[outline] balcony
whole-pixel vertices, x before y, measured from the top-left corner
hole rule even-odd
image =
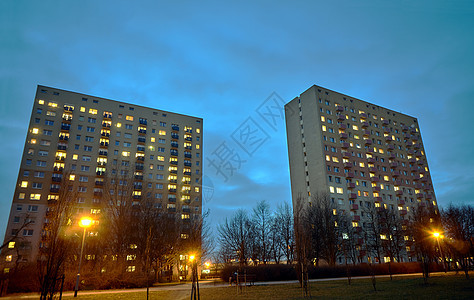
[[[369,126],[368,122],[362,122],[361,125],[362,128],[367,128]]]
[[[354,173],[353,172],[350,172],[346,173],[346,178],[354,178]]]
[[[419,194],[416,194],[416,198],[419,199],[423,199],[424,198],[424,194],[421,193],[417,193]]]
[[[395,150],[395,146],[392,144],[390,144],[387,146],[388,150]]]
[[[348,189],[354,189],[356,187],[355,183],[351,182],[348,182],[347,185]]]
[[[359,115],[361,119],[365,119],[363,120],[367,119],[367,114],[365,113],[360,113],[360,115]]]
[[[358,208],[359,208],[357,204],[351,204],[350,209],[354,211],[354,210],[358,210]]]
[[[343,151],[342,154],[343,158],[347,158],[351,157],[351,153],[347,152],[348,151]]]
[[[353,221],[358,222],[360,221],[360,216],[356,215],[354,215],[352,219]],[[356,210],[359,208],[356,208],[352,210]],[[357,204],[352,204],[355,205],[357,206]]]
[[[69,131],[71,126],[70,124],[62,124],[60,128],[62,131]]]
[[[139,122],[140,125],[145,125],[146,127],[147,123],[147,120],[145,119],[140,119]]]
[[[385,139],[386,142],[392,142],[393,140],[391,136],[386,136]]]
[[[139,156],[135,158],[137,159],[135,160],[143,162],[145,159],[145,157],[143,156]]]
[[[65,157],[63,156],[56,156],[55,159],[56,162],[64,162],[65,161]]]
[[[372,145],[372,140],[368,139],[364,139],[364,144],[367,145]]]
[[[189,167],[193,166],[191,165],[193,164],[189,162],[185,162],[184,165],[184,166]]]
[[[177,179],[170,179],[169,182],[172,183],[177,183]]]
[[[192,150],[192,146],[186,146],[185,149],[188,150]]]
[[[94,191],[94,196],[102,197],[101,196],[103,195],[103,192],[99,191]]]
[[[102,132],[101,135],[103,137],[110,137],[110,133],[106,132]]]
[[[67,136],[59,136],[59,140],[64,141],[68,141],[69,139],[69,137]]]
[[[96,164],[99,166],[101,166],[106,167],[107,163],[103,161],[101,161]]]
[[[350,144],[346,142],[342,143],[341,147],[344,149],[346,149],[350,147]]]
[[[143,180],[143,175],[135,175],[134,178],[136,180]]]
[[[172,198],[168,198],[168,202],[171,203],[176,203],[176,198],[174,197],[170,197]]]
[[[349,200],[350,199],[352,200],[357,199],[357,194],[355,193],[348,193]]]
[[[377,186],[372,187],[372,190],[378,192],[382,191],[381,190],[381,187],[377,185]]]
[[[370,178],[371,182],[379,182],[380,181],[378,177],[374,176]]]
[[[141,146],[137,146],[137,152],[143,152],[141,153],[145,152],[145,147]]]
[[[96,174],[96,176],[102,177],[106,175],[104,174],[107,172],[103,171],[97,171]]]
[[[340,138],[345,140],[346,139],[348,138],[348,134],[346,133],[341,133],[340,136]]]
[[[382,202],[382,197],[374,197],[374,201],[380,203]]]
[[[146,134],[147,130],[146,132],[146,129],[139,129],[138,132],[140,134]]]
[[[170,164],[173,165],[178,165],[178,161],[170,161]]]
[[[174,131],[179,131],[179,129],[180,131],[179,126],[171,126],[171,129]]]
[[[193,174],[190,172],[183,172],[183,174],[189,176]]]
[[[368,163],[370,163],[374,164],[376,161],[374,158],[369,158],[367,159]]]
[[[179,139],[179,135],[175,133],[171,133],[171,138],[174,139],[178,140]]]
[[[139,142],[137,143],[142,143],[140,144],[146,143],[146,138],[141,136],[139,136],[137,141]]]
[[[344,107],[340,105],[337,105],[336,107],[336,111],[340,112],[344,111]]]
[[[59,190],[61,189],[57,188],[50,188],[50,192],[53,193],[59,193]]]
[[[176,212],[176,208],[168,208],[168,213],[175,213]]]
[[[99,152],[99,156],[107,156],[108,155],[108,151],[100,150]]]
[[[405,205],[405,201],[400,199],[399,201],[399,205],[402,205],[400,206]]]
[[[369,167],[368,170],[369,168],[369,172],[374,173],[378,172],[378,169],[375,167]]]
[[[95,181],[95,186],[103,186],[104,184],[104,182],[102,181]]]
[[[186,213],[190,213],[190,208],[182,208],[182,212]]]
[[[139,170],[140,171],[144,170],[144,166],[138,165],[136,165],[135,168],[135,170]]]
[[[366,129],[364,130],[363,131],[363,137],[366,138],[370,136],[371,135],[371,131]]]
[[[106,122],[103,122],[102,125],[103,128],[108,128],[106,129],[111,128],[111,124]]]
[[[62,178],[60,177],[52,177],[51,181],[52,180],[54,182],[61,182],[62,180]]]
[[[180,145],[176,142],[171,142],[171,147],[174,148],[178,148],[179,146]]]
[[[391,175],[396,178],[397,177],[401,175],[401,172],[397,170],[394,170]]]
[[[170,155],[173,156],[178,156],[178,151],[174,149],[171,149],[170,151]]]
[[[108,147],[109,143],[110,142],[100,142],[100,146],[103,147]]]
[[[168,192],[171,193],[176,193],[177,191],[177,189],[168,189]]]
[[[57,167],[57,166],[53,168],[53,171],[56,172],[60,173],[64,171],[62,170],[65,168],[61,167]]]
[[[397,196],[402,196],[403,195],[403,191],[401,190],[397,190],[396,193]],[[400,201],[402,201],[401,199]]]
[[[345,115],[341,114],[339,114],[337,118],[338,121],[345,121],[346,119]]]
[[[133,195],[133,199],[140,200],[141,199],[141,195]]]
[[[141,190],[142,189],[142,185],[134,185],[134,190]]]
[[[389,125],[389,121],[387,119],[383,119],[385,120],[382,120],[382,124],[385,126]]]
[[[104,113],[103,116],[104,119],[110,120],[112,118],[112,114]]]
[[[185,153],[184,156],[186,158],[192,158],[192,154],[189,154]]]
[[[344,130],[348,129],[347,128],[346,124],[341,123],[340,125],[339,123],[339,129]]]
[[[172,174],[176,174],[179,172],[176,170],[170,170],[169,173]]]
[[[345,162],[344,164],[344,168],[347,169],[349,169],[353,167],[352,163],[350,162]]]
[[[185,140],[188,141],[192,141],[192,137],[186,137]]]
[[[63,151],[67,150],[67,146],[63,145],[58,145],[57,148],[59,150],[65,150]]]
[[[399,186],[402,185],[402,180],[398,179],[396,179],[394,184],[395,186]]]
[[[407,214],[407,210],[400,210],[400,215],[404,216],[405,215]]]

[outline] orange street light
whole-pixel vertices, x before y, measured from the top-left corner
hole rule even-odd
[[[191,254],[189,257],[189,259],[191,262],[194,261],[195,257],[195,255]]]
[[[443,268],[446,274],[446,269],[445,260],[439,240],[440,239],[444,238],[444,234],[443,236],[440,232],[434,231],[432,234],[435,239],[436,237],[437,245],[438,243],[438,248],[440,252],[440,255],[443,261]]]
[[[78,270],[74,292],[74,297],[77,297],[77,291],[78,293],[80,275],[81,267],[85,238],[87,228],[91,226],[92,224],[92,219],[87,217],[83,217],[79,222],[79,226],[84,228],[82,241],[81,246],[80,257]]]

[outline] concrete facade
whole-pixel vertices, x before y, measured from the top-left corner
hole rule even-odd
[[[410,212],[417,206],[436,206],[437,204],[418,122],[416,118],[346,95],[314,85],[286,105],[286,111],[297,112],[286,115],[286,122],[293,208],[304,207],[311,203],[313,194],[328,193],[337,210],[350,214],[354,226],[363,227],[367,221],[364,217],[363,207],[370,206],[390,208],[399,213],[402,219],[406,219]]]
[[[111,180],[105,175],[116,174],[122,170],[121,166],[128,165],[134,185],[133,201],[139,202],[142,197],[142,182],[147,185],[147,197],[152,197],[157,204],[167,209],[168,213],[182,214],[182,219],[199,218],[202,212],[202,196],[201,185],[202,171],[203,119],[141,106],[43,86],[38,86],[36,93],[10,214],[5,237],[6,242],[24,224],[26,217],[30,223],[27,227],[21,229],[15,243],[5,248],[2,254],[7,263],[16,261],[23,262],[35,261],[41,242],[43,227],[47,220],[48,200],[58,196],[62,188],[61,183],[65,175],[69,181],[74,181],[78,190],[76,199],[70,199],[78,216],[86,214],[100,219],[101,196],[105,187],[104,180]]]

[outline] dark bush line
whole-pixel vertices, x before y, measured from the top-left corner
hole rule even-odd
[[[310,267],[308,271],[310,279],[346,277],[348,269],[350,276],[370,276],[372,272],[376,275],[389,275],[389,264],[376,264],[372,265],[372,270],[368,264],[359,264],[359,265],[341,266],[328,266]],[[296,280],[299,278],[299,272],[296,265],[272,265],[246,266],[242,268],[241,273],[254,274],[256,277],[256,281],[273,281]],[[419,263],[414,262],[408,263],[392,263],[390,267],[392,274],[400,274],[421,273],[421,267]],[[239,270],[239,266],[226,266],[221,273],[221,279],[227,282],[232,275]],[[430,272],[443,271],[442,266],[434,263],[430,266]]]

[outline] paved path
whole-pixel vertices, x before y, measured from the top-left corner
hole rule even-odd
[[[174,299],[188,299],[191,289],[191,283],[179,283],[181,284],[169,285],[162,285],[150,287],[150,291],[175,291],[179,292]],[[107,290],[93,291],[79,291],[79,295],[89,295],[112,294],[124,293],[141,292],[146,292],[146,288],[135,288],[133,289]],[[199,281],[199,288],[229,287],[229,284],[224,282],[208,281]],[[267,285],[290,284],[298,283],[298,280],[289,280],[287,281],[277,281],[255,282],[255,285],[263,286]],[[4,299],[38,299],[39,295],[40,294],[34,293],[12,296],[1,298]],[[347,277],[340,277],[338,278],[332,278],[310,279],[309,282],[337,281],[347,280]],[[393,275],[393,277],[422,276],[422,273],[415,273],[411,274],[399,274]],[[351,280],[366,279],[370,279],[372,276],[359,276],[355,277],[351,277]],[[65,292],[62,296],[72,296],[74,292]],[[376,278],[387,278],[391,275],[377,275]],[[445,274],[442,272],[433,272],[432,274]],[[447,273],[455,273],[455,271]]]

